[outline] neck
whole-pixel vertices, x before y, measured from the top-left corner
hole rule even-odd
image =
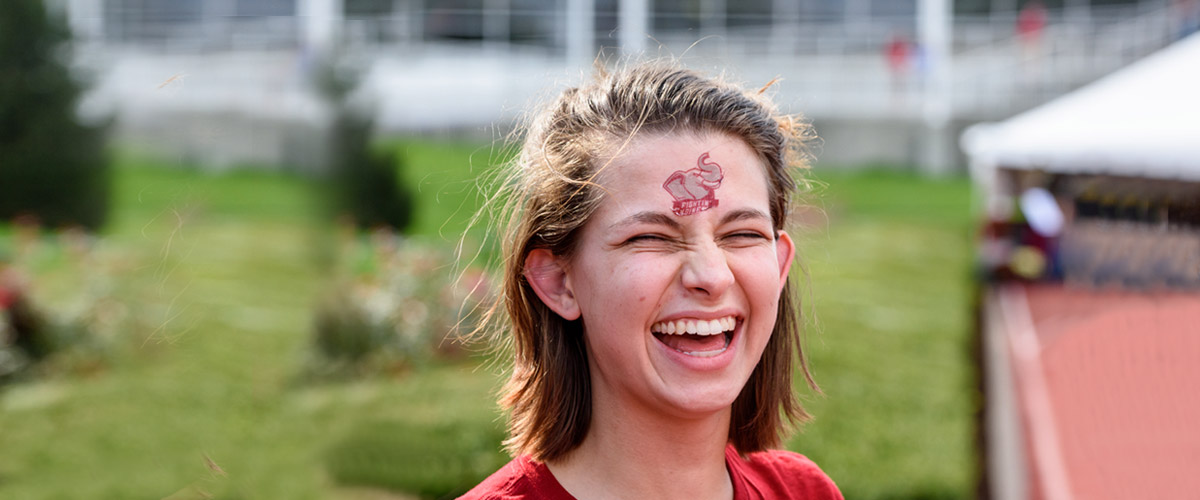
[[[558,481],[577,499],[588,500],[607,498],[650,498],[700,500],[714,499],[727,500],[733,497],[732,485],[726,468],[725,455],[730,417],[729,409],[710,415],[692,418],[679,418],[634,405],[609,405],[594,406],[588,434],[580,446],[563,459],[547,464]]]

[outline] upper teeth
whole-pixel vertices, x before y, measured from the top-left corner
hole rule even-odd
[[[684,319],[671,321],[664,321],[656,323],[650,328],[653,333],[682,334],[713,335],[733,330],[736,326],[737,320],[733,315],[727,317],[711,320]]]

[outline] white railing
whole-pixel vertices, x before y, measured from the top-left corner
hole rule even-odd
[[[1005,38],[997,38],[992,43],[960,52],[955,56],[954,93],[954,107],[958,116],[975,117],[1001,116],[1037,105],[1107,74],[1168,45],[1172,41],[1173,29],[1170,7],[1160,6],[1156,8],[1095,8],[1087,24],[1050,23],[1037,41],[1026,41],[1011,33]]]
[[[895,37],[917,40],[914,16],[894,16],[853,19],[798,17],[777,19],[761,14],[730,15],[723,26],[705,25],[691,30],[691,13],[663,13],[659,26],[674,25],[682,28],[656,31],[649,51],[674,56],[712,68],[723,68],[749,82],[764,82],[781,75],[787,78],[779,100],[815,117],[915,120],[921,118],[926,97],[926,76],[917,56],[905,72],[890,66],[884,49]],[[997,119],[1045,101],[1125,65],[1169,43],[1174,29],[1169,5],[1160,3],[1094,9],[1082,20],[1051,10],[1048,23],[1037,44],[1026,44],[1015,35],[1016,13],[955,18],[950,95],[935,97],[948,99],[952,117],[959,120]],[[447,66],[435,60],[452,56],[465,71],[459,78],[492,78],[509,94],[496,94],[506,102],[523,102],[531,74],[563,73],[567,65],[561,9],[417,9],[418,2],[397,2],[398,9],[390,15],[353,17],[340,20],[336,30],[344,48],[385,73],[389,71],[445,71]],[[299,16],[209,16],[195,22],[138,20],[136,13],[108,10],[103,26],[83,34],[79,44],[87,53],[119,54],[93,60],[110,61],[124,51],[203,54],[280,52],[279,58],[304,60],[312,55],[305,46],[304,24]],[[508,32],[503,40],[469,38],[472,33],[483,34],[485,14],[508,17],[507,30],[490,29],[489,33]],[[617,44],[615,33],[598,29],[596,47]],[[452,30],[442,23],[460,23],[465,39],[449,39]],[[613,23],[611,13],[598,13],[597,28]],[[491,71],[503,67],[538,68],[531,71]],[[304,78],[303,71],[295,71],[291,78]]]

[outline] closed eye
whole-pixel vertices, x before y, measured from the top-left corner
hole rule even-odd
[[[734,246],[754,246],[771,241],[773,239],[762,233],[755,231],[740,231],[728,234],[722,237],[723,244]]]
[[[625,240],[624,244],[629,244],[643,242],[643,243],[664,242],[670,241],[667,236],[659,234],[638,234]]]

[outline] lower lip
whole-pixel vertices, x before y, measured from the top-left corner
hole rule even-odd
[[[733,332],[728,345],[722,352],[711,356],[704,357],[686,354],[668,346],[655,337],[654,342],[669,359],[691,370],[700,371],[714,371],[722,369],[728,366],[734,358],[743,323],[739,322]]]

